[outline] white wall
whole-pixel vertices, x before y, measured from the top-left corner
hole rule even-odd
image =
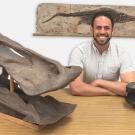
[[[30,48],[45,56],[52,58],[59,61],[60,62],[64,65],[67,65],[68,61],[68,58],[71,51],[77,44],[88,39],[89,38],[83,37],[40,37],[32,36],[33,33],[36,32],[36,11],[38,4],[43,3],[57,3],[78,4],[90,4],[95,5],[93,4],[102,5],[124,5],[135,6],[135,0],[119,0],[121,1],[115,0],[0,0],[0,33],[1,33],[7,36],[20,43],[24,46],[28,48]],[[127,49],[130,53],[135,65],[135,38],[115,38],[113,39],[116,43],[117,42],[127,48]]]

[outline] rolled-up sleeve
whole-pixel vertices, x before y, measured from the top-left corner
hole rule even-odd
[[[121,64],[120,73],[128,72],[131,71],[135,71],[135,68],[132,60],[129,54],[125,51],[124,51],[121,56]]]
[[[83,68],[83,61],[82,63],[83,56],[83,52],[79,49],[81,48],[75,48],[71,53],[69,58],[69,62],[68,65],[71,66],[79,66]]]

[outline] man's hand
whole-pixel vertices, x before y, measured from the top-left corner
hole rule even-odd
[[[115,81],[110,81],[98,79],[99,80],[95,80],[91,83],[89,84],[96,87],[103,88],[113,93],[115,93],[115,95],[119,95],[124,96],[125,95],[125,91],[127,83]]]
[[[100,84],[102,84],[102,80],[100,79],[96,79],[98,80],[95,80],[89,84],[92,85],[96,87],[100,87]]]

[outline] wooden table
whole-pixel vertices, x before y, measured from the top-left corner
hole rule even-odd
[[[93,97],[86,97],[72,96],[67,92],[68,91],[64,89],[44,94],[45,95],[51,95],[57,99],[57,100],[70,103],[77,104],[77,107],[73,113],[69,116],[61,120],[57,123],[53,125],[46,126],[46,127],[42,129],[38,129],[34,127],[35,126],[31,124],[27,124],[27,122],[16,122],[16,120],[12,119],[7,119],[1,115],[0,116],[0,135],[134,135],[135,133],[135,109],[134,109],[128,105],[122,97],[109,96]]]

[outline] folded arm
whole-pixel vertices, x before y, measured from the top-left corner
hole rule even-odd
[[[96,80],[89,84],[85,83],[83,80],[83,71],[74,81],[70,83],[70,92],[72,95],[89,96],[93,96],[110,95],[117,95],[124,96],[125,94],[126,87],[127,83],[131,82],[135,82],[135,73],[133,72],[127,72],[120,75],[121,82],[115,81],[100,80]]]
[[[107,89],[92,85],[93,84],[88,84],[83,82],[83,71],[74,81],[70,83],[70,88],[69,90],[72,95],[85,96],[95,96],[110,95],[116,95],[112,92],[107,90]]]
[[[120,80],[122,81],[114,81],[100,80],[96,80],[91,83],[91,85],[98,87],[104,88],[110,91],[111,92],[115,93],[117,95],[124,96],[126,92],[126,87],[127,83],[134,82],[135,82],[135,73],[133,72],[128,72],[124,73],[120,75]]]

